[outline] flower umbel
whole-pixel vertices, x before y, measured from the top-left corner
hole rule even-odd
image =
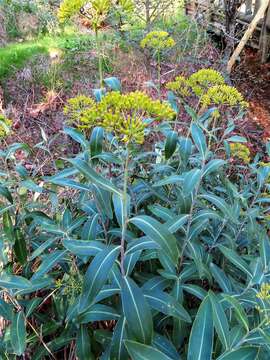
[[[240,143],[231,143],[230,146],[231,156],[240,160],[245,164],[249,164],[251,159],[250,156],[250,152],[249,148],[245,145]]]
[[[189,77],[188,82],[194,93],[198,96],[202,96],[207,90],[213,86],[217,85],[221,85],[225,83],[225,81],[223,77],[218,71],[211,69],[201,69],[193,74]]]
[[[144,119],[151,118],[157,121],[162,120],[171,120],[175,117],[175,113],[169,105],[158,100],[152,100],[149,96],[142,92],[137,91],[126,94],[122,94],[118,92],[110,92],[103,97],[100,102],[95,102],[90,98],[80,96],[69,100],[64,112],[70,117],[70,121],[80,128],[84,128],[88,129],[99,125],[108,131],[113,132],[118,139],[126,143],[132,143],[142,144],[144,141],[144,131],[147,125]]]
[[[187,79],[183,76],[177,76],[174,81],[170,82],[167,83],[166,88],[176,93],[176,94],[181,96],[184,97],[190,96],[191,92],[190,91],[191,89]]]
[[[141,47],[144,48],[148,48],[160,51],[164,49],[166,49],[171,48],[175,46],[175,42],[173,38],[165,31],[152,31],[146,35],[144,39],[142,39],[141,43]]]
[[[0,139],[4,137],[9,134],[12,123],[12,121],[4,116],[3,114],[0,114]]]
[[[226,85],[217,85],[212,87],[203,95],[201,99],[201,103],[206,107],[212,105],[225,105],[233,107],[235,106],[239,106],[245,109],[248,105],[248,103],[244,101],[244,99],[241,93],[234,87]]]

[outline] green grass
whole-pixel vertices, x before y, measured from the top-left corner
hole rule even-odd
[[[12,43],[3,48],[0,48],[0,81],[11,75],[16,71],[22,68],[29,59],[38,54],[46,53],[49,54],[51,48],[57,48],[70,51],[76,51],[85,50],[91,48],[93,44],[93,37],[90,35],[70,33],[64,33],[55,37],[47,36],[41,37],[34,40],[24,42],[20,43]]]

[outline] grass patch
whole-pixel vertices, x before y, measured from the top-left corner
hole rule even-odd
[[[7,77],[11,75],[16,71],[22,68],[29,59],[38,54],[46,53],[49,54],[51,48],[58,48],[63,50],[72,51],[76,51],[90,49],[93,45],[94,38],[89,34],[84,34],[64,33],[54,37],[46,36],[33,40],[20,43],[12,43],[3,48],[0,48],[0,81]]]

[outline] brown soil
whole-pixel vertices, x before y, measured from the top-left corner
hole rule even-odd
[[[251,128],[257,125],[263,129],[262,134],[263,140],[270,139],[270,63],[264,64],[260,64],[259,54],[255,51],[250,49],[247,49],[242,57],[241,63],[237,66],[235,68],[232,74],[232,79],[236,86],[242,93],[250,104],[249,119]]]

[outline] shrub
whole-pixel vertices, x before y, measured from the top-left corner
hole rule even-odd
[[[266,360],[269,356],[269,275],[270,257],[268,192],[270,167],[260,165],[260,154],[239,166],[230,161],[229,144],[241,138],[231,134],[236,128],[229,122],[224,132],[211,126],[209,110],[198,114],[193,107],[191,123],[175,121],[163,103],[153,101],[141,93],[122,94],[111,92],[96,101],[81,97],[66,106],[72,118],[77,103],[80,110],[94,111],[101,106],[103,115],[116,115],[131,126],[130,110],[135,118],[153,125],[144,129],[144,141],[124,141],[126,133],[107,125],[106,117],[89,117],[89,129],[85,134],[68,126],[64,131],[81,145],[81,152],[75,157],[66,159],[66,169],[45,179],[46,183],[41,186],[16,164],[18,181],[12,183],[2,176],[0,213],[3,217],[1,243],[3,268],[0,280],[3,297],[0,302],[0,312],[7,324],[0,345],[1,356],[11,358],[26,352],[33,359],[41,359],[52,354],[62,359],[66,353],[73,359],[76,354],[79,359],[181,359],[255,359],[257,355]],[[6,164],[18,146],[1,154]],[[39,193],[47,200],[42,208],[33,192]],[[21,203],[21,185],[29,190]],[[49,199],[54,200],[52,210]]]

